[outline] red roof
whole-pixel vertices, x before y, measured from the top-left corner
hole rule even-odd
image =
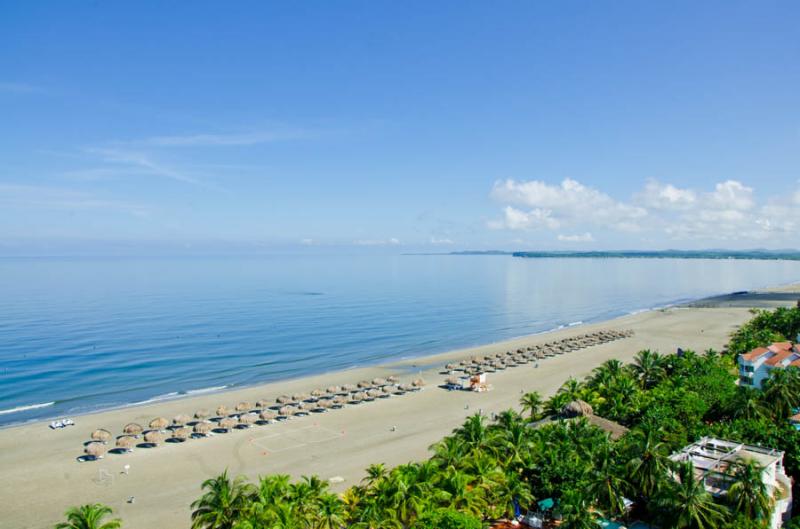
[[[768,349],[763,347],[759,347],[747,353],[741,355],[742,359],[746,361],[753,361],[769,351]]]
[[[777,353],[778,352],[790,350],[792,347],[792,343],[787,341],[785,342],[778,342],[771,344],[768,348],[769,350]]]
[[[771,366],[775,366],[781,363],[785,360],[790,357],[794,354],[791,350],[782,350],[774,355],[774,356],[766,360],[765,364]]]

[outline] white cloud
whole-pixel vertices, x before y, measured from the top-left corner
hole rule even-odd
[[[309,238],[303,238],[305,239],[301,239],[300,244],[306,246],[311,246],[315,244],[315,242],[313,239]]]
[[[431,243],[429,244],[440,245],[450,245],[455,244],[453,243],[455,242],[448,238],[443,238],[431,237],[429,242]]]
[[[728,179],[718,182],[709,190],[683,188],[654,180],[647,180],[640,192],[633,194],[630,202],[618,200],[600,190],[588,187],[574,180],[567,179],[558,184],[551,184],[541,181],[522,181],[508,180],[495,183],[490,196],[502,204],[502,218],[488,222],[490,228],[517,231],[561,231],[557,238],[561,242],[588,242],[595,239],[590,234],[600,231],[618,234],[618,240],[625,240],[632,232],[650,243],[661,240],[665,246],[672,241],[695,241],[697,245],[713,246],[717,241],[740,247],[755,243],[768,245],[799,246],[798,234],[797,207],[800,203],[800,190],[794,194],[760,203],[756,199],[754,189],[737,180]]]
[[[401,244],[400,240],[396,238],[391,238],[387,239],[364,239],[354,240],[353,244],[360,246],[378,246],[397,245]]]
[[[587,232],[583,234],[567,235],[559,234],[557,238],[559,241],[568,242],[593,242],[594,238],[591,233]]]
[[[496,201],[507,204],[504,208],[504,219],[490,222],[490,227],[517,230],[528,230],[542,228],[556,230],[563,226],[571,226],[587,223],[627,231],[636,231],[638,227],[637,220],[647,215],[647,210],[641,207],[617,201],[601,191],[586,186],[575,180],[567,178],[558,185],[553,185],[540,181],[522,181],[508,180],[496,182],[490,195]]]
[[[656,209],[687,209],[694,206],[697,199],[697,195],[693,190],[687,189],[681,189],[669,184],[663,184],[655,180],[648,180],[642,193],[637,196],[638,201],[645,206]]]
[[[99,155],[105,163],[122,164],[134,167],[140,170],[144,170],[149,174],[163,177],[177,181],[202,187],[213,189],[217,189],[185,173],[163,165],[153,160],[149,155],[142,153],[118,149],[96,148],[90,148],[85,151],[91,154]]]

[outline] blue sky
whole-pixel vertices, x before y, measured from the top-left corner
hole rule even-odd
[[[169,251],[188,248],[219,251],[355,248],[377,250],[692,248],[800,247],[800,42],[800,5],[796,2],[202,2],[0,2],[0,253],[13,254],[83,251]]]

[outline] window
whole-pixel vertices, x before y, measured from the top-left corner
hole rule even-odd
[[[752,385],[752,380],[748,377],[744,376],[740,376],[740,383],[746,385]]]

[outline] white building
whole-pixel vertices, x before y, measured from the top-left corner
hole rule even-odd
[[[732,480],[728,470],[734,462],[741,460],[755,460],[762,469],[762,478],[775,502],[770,522],[770,529],[778,529],[791,516],[792,494],[792,484],[783,467],[783,452],[772,449],[742,444],[708,437],[704,437],[695,443],[686,447],[670,457],[675,462],[691,462],[694,467],[696,479],[702,480],[705,489],[715,497],[720,498],[725,496]]]
[[[800,348],[789,341],[774,343],[768,347],[760,347],[739,356],[738,360],[739,368],[739,384],[761,389],[764,381],[769,378],[772,369],[780,369],[790,366],[800,367]]]

